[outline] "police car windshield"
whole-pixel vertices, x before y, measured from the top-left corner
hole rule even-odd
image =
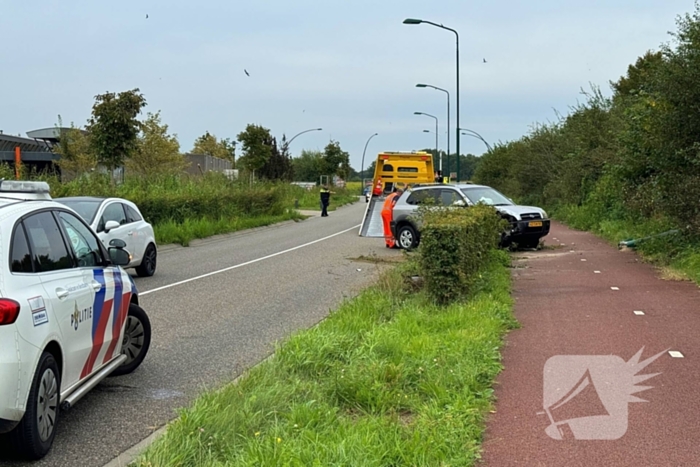
[[[75,211],[89,224],[91,224],[101,203],[101,200],[78,200],[56,199],[56,201],[67,206]]]
[[[512,205],[513,203],[506,197],[492,188],[488,187],[475,187],[473,188],[462,188],[462,191],[467,198],[474,204],[482,202],[481,203],[492,206],[501,206]]]

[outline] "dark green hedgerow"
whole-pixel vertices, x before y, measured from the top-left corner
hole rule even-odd
[[[478,272],[482,269],[490,251],[496,248],[505,222],[492,206],[478,205],[467,209],[432,207],[422,210],[420,214],[423,225],[421,232],[421,245],[418,252],[420,265],[428,294],[438,303],[448,303],[459,299],[467,294]]]

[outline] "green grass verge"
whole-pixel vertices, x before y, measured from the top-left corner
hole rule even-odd
[[[668,219],[643,219],[621,218],[614,219],[606,218],[604,213],[591,206],[583,206],[565,206],[554,210],[553,217],[576,229],[591,231],[616,246],[622,240],[636,239],[654,235],[677,228]],[[678,272],[682,276],[700,284],[700,245],[697,240],[682,234],[661,237],[643,242],[636,249],[645,260],[657,266],[668,267]]]
[[[486,415],[493,405],[493,380],[501,368],[499,351],[504,333],[515,325],[511,310],[509,259],[504,252],[494,252],[468,302],[441,307],[430,304],[423,292],[409,293],[406,284],[407,265],[399,266],[382,277],[378,285],[347,302],[317,326],[294,335],[271,358],[249,371],[239,382],[200,396],[134,464],[141,466],[388,466],[423,466],[472,465],[478,459]]]
[[[194,219],[187,219],[181,223],[177,223],[171,220],[154,226],[154,231],[158,245],[176,243],[187,247],[192,240],[204,238],[219,234],[228,233],[246,229],[265,226],[288,220],[298,220],[304,218],[295,211],[291,210],[285,214],[274,216],[262,216],[210,219],[206,218]]]

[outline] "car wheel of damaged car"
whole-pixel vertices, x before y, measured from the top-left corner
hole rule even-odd
[[[122,354],[127,355],[127,360],[112,373],[111,376],[118,376],[131,373],[137,369],[143,361],[149,349],[151,338],[151,327],[149,318],[143,309],[132,302],[129,307],[122,344]]]
[[[45,352],[41,355],[28,397],[26,412],[21,422],[11,433],[13,443],[20,454],[29,459],[36,460],[45,456],[49,452],[56,433],[55,427],[59,417],[59,400],[60,374],[57,362],[51,353]]]
[[[538,239],[534,239],[522,240],[517,242],[519,247],[524,248],[537,248],[539,244],[539,237]]]
[[[417,235],[415,230],[412,226],[408,225],[404,225],[399,228],[397,236],[399,245],[403,249],[409,250],[414,248],[418,245]]]

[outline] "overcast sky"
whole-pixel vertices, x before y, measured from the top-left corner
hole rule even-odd
[[[12,135],[55,125],[60,113],[65,124],[85,125],[96,94],[140,88],[148,102],[147,111],[162,113],[162,119],[179,138],[183,151],[189,151],[196,137],[208,131],[219,137],[235,137],[249,122],[263,125],[279,138],[320,126],[324,131],[303,134],[290,147],[295,156],[303,149],[322,149],[332,137],[351,154],[351,164],[358,171],[366,139],[377,132],[368,149],[365,167],[381,150],[413,150],[434,145],[433,120],[413,113],[418,110],[440,118],[440,148],[446,149],[446,94],[434,90],[414,88],[420,81],[450,90],[452,101],[452,129],[455,125],[455,41],[452,33],[428,25],[410,26],[401,24],[405,17],[420,18],[449,26],[460,32],[461,126],[475,130],[491,143],[516,139],[526,133],[531,124],[556,119],[554,109],[564,113],[580,99],[580,89],[596,83],[609,93],[608,81],[617,79],[637,57],[669,40],[677,15],[693,11],[693,0],[494,0],[490,1],[424,0],[218,0],[158,0],[105,2],[90,0],[0,0],[0,130]],[[482,154],[485,146],[475,138],[462,137],[462,153]],[[451,150],[455,150],[455,135],[451,130]]]

